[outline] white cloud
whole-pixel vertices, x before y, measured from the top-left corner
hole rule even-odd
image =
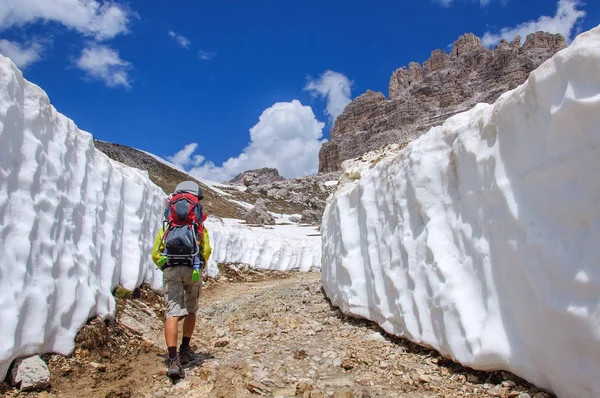
[[[181,150],[172,156],[167,157],[168,160],[175,165],[184,170],[190,166],[194,167],[199,166],[204,162],[205,158],[200,155],[193,155],[199,145],[196,143],[192,143],[187,145]]]
[[[508,27],[502,28],[499,33],[486,32],[483,38],[482,43],[486,46],[490,46],[496,44],[502,39],[509,41],[514,39],[519,34],[523,39],[530,33],[541,31],[562,34],[569,43],[572,40],[576,25],[585,17],[586,12],[578,8],[583,4],[580,0],[559,0],[556,13],[554,17],[542,16],[537,19],[520,24],[514,28]]]
[[[110,39],[120,34],[128,32],[128,25],[132,14],[125,8],[111,1],[99,0],[2,0],[0,8],[0,31],[11,27],[34,23],[39,21],[60,23],[66,27],[77,31],[87,36],[91,36],[98,40]]]
[[[343,74],[329,70],[322,74],[319,79],[314,79],[310,78],[304,89],[308,91],[314,96],[319,96],[327,98],[327,106],[325,112],[329,117],[332,124],[345,108],[351,101],[351,87],[353,83]]]
[[[16,42],[0,39],[0,54],[1,54],[9,58],[14,62],[16,66],[22,69],[26,68],[41,59],[41,54],[43,51],[43,47],[41,43],[37,42],[33,42],[26,46]]]
[[[177,41],[178,44],[182,47],[186,49],[189,49],[191,42],[188,38],[182,35],[178,34],[173,31],[169,31],[168,33],[170,37]]]
[[[225,181],[229,180],[239,173],[247,170],[268,167],[277,168],[282,175],[288,178],[305,175],[315,174],[318,170],[318,153],[325,140],[322,140],[322,131],[324,124],[316,119],[311,107],[302,105],[297,99],[292,101],[276,103],[262,113],[257,124],[250,129],[250,143],[239,156],[230,158],[220,166],[216,166],[212,161],[204,162],[204,157],[194,154],[198,144],[189,144],[182,150],[169,159],[179,166],[183,165],[192,166],[187,172],[198,177],[218,181]]]
[[[117,51],[111,49],[102,45],[92,44],[82,50],[80,58],[76,60],[75,65],[93,79],[103,81],[107,86],[112,87],[121,86],[127,88],[131,88],[131,81],[128,72],[132,67],[130,63],[121,59]]]
[[[216,55],[216,53],[212,52],[208,52],[200,50],[199,49],[198,54],[199,58],[202,60],[209,60],[215,57]]]

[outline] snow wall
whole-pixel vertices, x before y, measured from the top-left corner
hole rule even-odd
[[[0,377],[4,375],[13,358],[41,352],[56,352],[66,354],[73,350],[75,334],[95,314],[104,317],[115,313],[115,303],[111,292],[119,283],[129,290],[145,282],[158,289],[162,282],[160,272],[156,270],[150,257],[154,234],[161,219],[162,204],[165,196],[161,189],[149,181],[146,173],[116,163],[95,149],[92,136],[79,130],[71,120],[57,112],[41,89],[23,79],[22,74],[10,60],[0,56],[0,356]]]
[[[322,279],[326,293],[343,312],[375,321],[388,332],[433,348],[465,365],[481,370],[506,369],[562,397],[600,397],[600,173],[600,27],[580,35],[568,49],[563,50],[536,70],[525,84],[502,96],[493,106],[482,104],[445,122],[410,144],[396,156],[385,159],[372,168],[365,167],[360,179],[341,187],[326,207],[322,230]]]
[[[306,239],[297,239],[279,236],[276,232],[262,231],[241,225],[225,225],[221,220],[209,218],[206,223],[213,250],[212,256],[208,263],[207,270],[210,277],[218,274],[217,263],[224,263],[245,264],[254,269],[265,270],[290,271],[318,271],[320,267],[321,256],[319,243]]]

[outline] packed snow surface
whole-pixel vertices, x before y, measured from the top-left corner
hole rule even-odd
[[[296,225],[300,223],[301,222],[301,214],[289,214],[273,212],[269,211],[269,215],[270,213],[274,218],[277,225],[282,224],[289,224]],[[312,228],[316,231],[316,227]],[[296,221],[296,220],[300,220],[300,221]]]
[[[234,185],[230,185],[223,183],[217,182],[210,180],[202,178],[198,178],[199,181],[212,188],[216,191],[224,195],[228,196],[232,196],[233,195],[219,188],[230,189],[234,189],[241,192],[245,192],[248,188],[244,186]]]
[[[562,397],[600,397],[600,147],[600,27],[579,36],[574,43],[533,72],[525,84],[502,96],[494,105],[481,104],[468,112],[455,116],[408,145],[406,149],[359,173],[358,179],[342,185],[327,206],[323,220],[323,249],[322,278],[326,293],[344,312],[371,319],[388,331],[433,348],[463,364],[482,370],[506,369]]]
[[[238,205],[246,209],[253,209],[254,207],[254,205],[243,201],[234,200],[230,199],[229,201]]]
[[[56,111],[40,88],[24,80],[20,71],[6,58],[0,56],[0,237],[0,376],[4,376],[13,358],[41,352],[55,352],[67,354],[73,349],[76,332],[95,314],[104,317],[114,313],[115,302],[111,292],[119,283],[130,290],[145,281],[157,289],[162,283],[160,272],[156,271],[150,257],[154,233],[160,223],[164,193],[148,179],[147,173],[121,165],[95,149],[92,136],[79,130],[72,121]]]

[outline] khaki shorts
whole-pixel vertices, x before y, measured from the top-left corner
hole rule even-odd
[[[198,302],[202,287],[201,281],[197,282],[192,282],[192,276],[193,268],[185,266],[174,266],[165,269],[163,273],[163,278],[164,294],[166,305],[166,317],[179,317],[196,313],[198,309]]]

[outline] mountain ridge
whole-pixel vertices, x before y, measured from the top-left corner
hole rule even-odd
[[[510,43],[503,40],[493,49],[483,46],[480,38],[470,33],[460,36],[449,53],[439,49],[432,52],[431,57],[422,64],[411,62],[408,67],[402,67],[393,72],[389,85],[389,100],[383,94],[369,90],[352,101],[335,121],[330,140],[322,146],[319,156],[319,173],[340,170],[343,161],[394,143],[404,146],[413,139],[428,131],[431,127],[442,124],[447,118],[469,109],[481,102],[492,103],[504,93],[524,83],[531,72],[556,53],[566,47],[566,41],[561,35],[542,32],[529,34],[522,46],[519,35]]]
[[[198,183],[204,194],[203,206],[209,215],[225,218],[246,219],[248,210],[261,199],[265,200],[266,210],[279,214],[293,214],[302,215],[302,223],[319,224],[328,196],[335,190],[340,173],[332,173],[286,179],[280,176],[276,169],[264,169],[250,170],[240,174],[234,184],[229,185],[225,183],[212,186],[162,161],[158,157],[124,145],[97,140],[94,140],[94,146],[112,159],[128,166],[147,171],[150,179],[167,194],[171,193],[179,182],[190,179]]]

